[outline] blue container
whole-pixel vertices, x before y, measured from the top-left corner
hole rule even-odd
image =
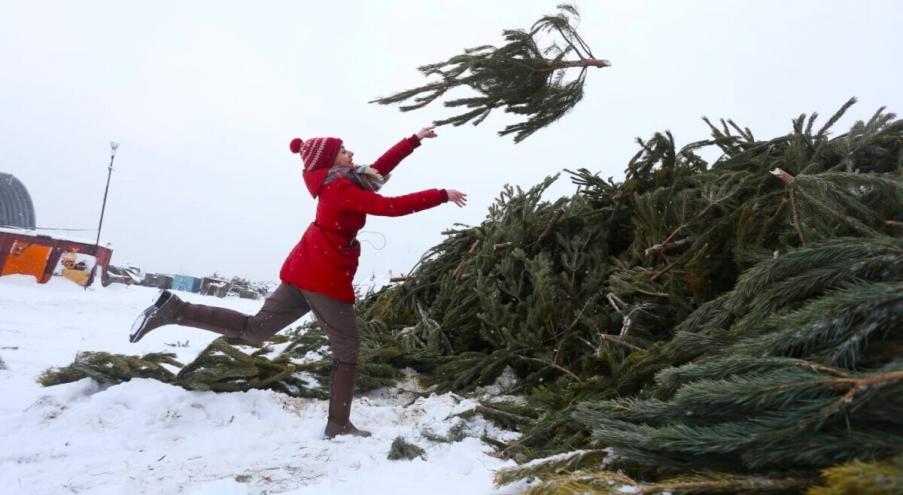
[[[199,291],[201,284],[201,279],[196,277],[181,275],[173,275],[172,290],[177,290],[196,293]]]

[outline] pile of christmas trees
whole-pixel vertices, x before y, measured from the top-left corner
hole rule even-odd
[[[626,484],[643,493],[798,492],[829,480],[832,486],[811,493],[849,493],[877,486],[890,494],[903,483],[903,305],[903,122],[882,111],[833,138],[827,131],[852,104],[852,100],[820,127],[815,116],[799,116],[787,136],[763,141],[732,121],[711,124],[712,138],[679,148],[667,132],[642,142],[622,181],[604,180],[585,170],[570,172],[579,189],[575,196],[549,201],[541,197],[555,177],[525,191],[506,187],[481,225],[450,230],[445,241],[431,249],[403,283],[369,295],[358,305],[364,349],[362,376],[365,389],[390,383],[402,367],[415,368],[430,391],[466,393],[492,383],[509,367],[518,378],[515,401],[486,396],[477,412],[524,434],[513,444],[485,438],[504,454],[523,462],[560,454],[499,475],[499,483],[534,477],[533,493],[615,492]],[[303,397],[324,393],[302,375],[325,376],[329,362],[301,359],[326,345],[316,323],[295,332],[288,347],[243,350],[222,339],[177,374],[150,373],[140,364],[110,366],[122,356],[107,356],[46,374],[46,384],[91,376],[112,368],[124,370],[107,382],[147,375],[190,388],[222,391],[267,387]],[[718,146],[723,154],[711,165],[695,152],[703,146]]]
[[[712,138],[678,149],[667,132],[642,142],[621,183],[601,179],[584,170],[572,174],[582,190],[575,196],[548,203],[540,199],[548,181],[527,192],[506,190],[481,226],[452,231],[403,285],[382,291],[365,302],[363,315],[389,323],[408,352],[447,357],[423,360],[421,368],[440,389],[465,390],[492,382],[507,365],[516,371],[530,407],[501,402],[485,404],[490,410],[507,411],[506,423],[525,432],[516,443],[501,446],[505,453],[524,460],[575,449],[610,448],[604,472],[595,456],[583,456],[590,464],[571,465],[572,476],[553,476],[536,491],[612,487],[612,469],[659,483],[647,485],[631,480],[636,489],[683,491],[794,490],[817,483],[819,470],[859,459],[881,462],[903,451],[903,242],[903,176],[903,123],[882,111],[834,139],[827,132],[851,104],[852,100],[818,129],[815,116],[799,116],[788,136],[762,141],[731,121],[711,124]],[[723,155],[711,166],[693,151],[708,144],[720,147]],[[558,457],[543,469],[528,470],[523,476],[561,472]],[[435,326],[412,327],[426,307]],[[847,471],[847,479],[876,466]]]

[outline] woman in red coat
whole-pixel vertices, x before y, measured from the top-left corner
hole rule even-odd
[[[357,429],[349,420],[360,344],[353,305],[355,297],[352,282],[358,266],[360,246],[355,234],[366,224],[366,215],[401,216],[437,206],[450,201],[461,207],[466,204],[466,195],[456,190],[430,189],[402,196],[389,197],[378,194],[389,173],[425,139],[437,137],[430,126],[397,143],[369,167],[354,165],[352,152],[344,147],[340,139],[331,137],[291,140],[290,151],[301,155],[304,181],[311,195],[319,200],[315,218],[286,259],[280,273],[281,285],[267,298],[258,314],[250,316],[228,309],[184,302],[169,291],[164,291],[155,303],[144,311],[133,324],[130,340],[135,342],[154,329],[167,324],[175,324],[205,329],[231,337],[260,343],[310,311],[315,315],[328,336],[333,356],[328,419],[325,433],[328,438],[343,434],[369,436],[369,432]]]

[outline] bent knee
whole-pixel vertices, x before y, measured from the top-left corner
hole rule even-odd
[[[359,345],[355,342],[354,344],[342,345],[337,345],[332,348],[334,361],[349,364],[357,364],[359,355]]]

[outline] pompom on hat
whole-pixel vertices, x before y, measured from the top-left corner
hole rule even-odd
[[[343,143],[341,139],[333,137],[317,137],[303,141],[299,138],[292,139],[290,143],[291,153],[300,154],[304,165],[303,175],[305,183],[313,197],[318,196],[327,172],[333,165]]]

